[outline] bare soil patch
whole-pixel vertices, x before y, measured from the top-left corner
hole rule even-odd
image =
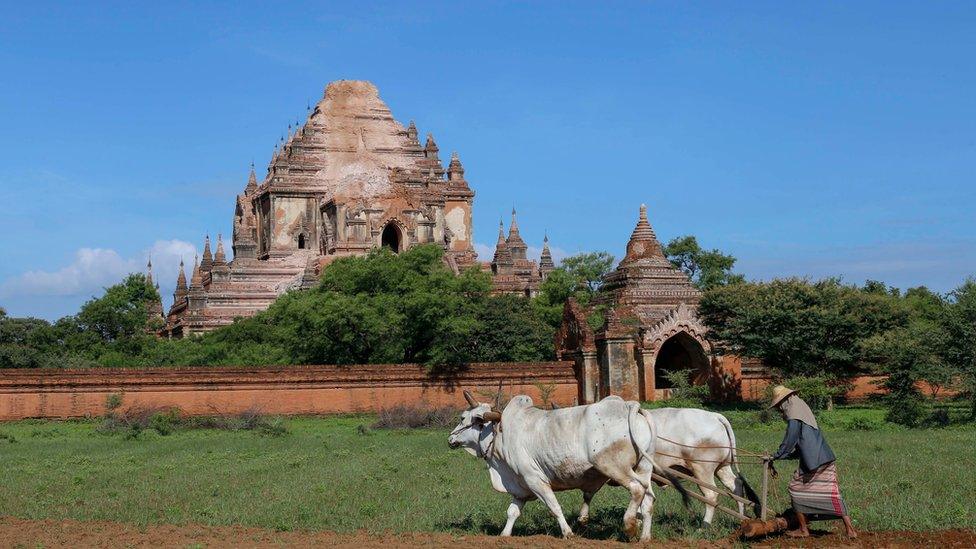
[[[0,519],[0,547],[97,547],[101,548],[132,547],[238,547],[254,548],[275,547],[340,547],[378,549],[389,549],[393,547],[448,547],[482,549],[515,547],[554,548],[633,547],[637,544],[575,538],[567,540],[546,536],[505,538],[477,535],[455,535],[448,533],[370,534],[362,532],[343,534],[331,532],[277,532],[265,529],[239,526],[161,525],[143,527],[112,522],[63,520],[31,520],[6,517]],[[752,547],[798,547],[891,548],[940,547],[965,548],[976,547],[976,531],[946,530],[927,532],[863,532],[856,541],[831,532],[816,532],[813,538],[798,540],[782,537],[767,539],[754,543]],[[723,540],[715,542],[672,540],[664,543],[654,542],[654,547],[677,548],[728,548],[734,545],[733,540]]]

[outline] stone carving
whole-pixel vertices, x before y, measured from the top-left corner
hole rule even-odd
[[[657,351],[667,340],[681,332],[685,333],[695,339],[706,353],[711,353],[711,346],[706,338],[707,329],[698,318],[694,308],[685,303],[681,303],[677,308],[671,311],[663,318],[651,327],[642,330],[641,342],[644,350],[650,350]]]
[[[252,164],[247,184],[235,202],[233,241],[234,259],[228,263],[229,272],[213,279],[206,268],[195,294],[196,309],[189,315],[186,292],[175,297],[162,335],[174,337],[203,332],[232,323],[235,317],[252,315],[268,307],[283,289],[313,285],[318,271],[337,257],[364,253],[381,244],[381,231],[391,223],[397,225],[401,251],[420,242],[438,243],[445,249],[445,262],[456,272],[468,268],[494,269],[490,264],[479,264],[473,246],[471,223],[474,193],[469,186],[459,156],[454,153],[446,170],[439,157],[439,147],[430,133],[421,147],[414,122],[404,127],[393,116],[374,85],[363,81],[339,81],[328,84],[322,99],[308,111],[307,120],[288,126],[287,135],[276,144],[263,181],[257,181]],[[494,279],[494,291],[534,295],[543,276],[537,263],[524,258],[524,243],[519,235],[513,212],[513,224],[509,237],[517,259]]]

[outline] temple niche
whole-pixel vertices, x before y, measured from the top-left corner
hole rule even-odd
[[[562,325],[557,335],[557,352],[560,358],[575,361],[580,379],[580,402],[593,402],[609,395],[617,395],[626,399],[653,400],[670,397],[670,386],[666,372],[678,370],[687,372],[695,384],[708,383],[712,370],[711,361],[712,349],[706,338],[706,328],[697,317],[696,308],[701,295],[684,272],[674,267],[666,257],[648,220],[646,207],[642,205],[638,222],[627,245],[626,254],[615,269],[605,277],[601,293],[585,308],[572,299],[565,305]]]
[[[163,336],[177,337],[209,331],[262,311],[286,290],[308,288],[316,284],[321,270],[338,257],[367,254],[373,248],[386,247],[396,254],[421,243],[442,245],[446,264],[456,272],[470,267],[496,271],[495,264],[479,262],[473,246],[472,215],[475,194],[468,184],[459,156],[453,153],[445,169],[438,144],[430,133],[421,145],[414,122],[404,126],[395,119],[373,84],[363,81],[338,81],[328,84],[323,99],[308,111],[306,120],[289,127],[287,137],[277,144],[263,180],[258,179],[253,164],[243,192],[236,197],[233,220],[232,261],[226,258],[223,240],[218,234],[216,255],[212,254],[208,236],[202,258],[195,258],[189,286],[182,264],[172,306],[167,315]],[[494,291],[534,296],[545,274],[554,268],[546,246],[540,263],[525,258],[525,247],[512,216],[511,246],[515,255],[510,264],[498,265]]]

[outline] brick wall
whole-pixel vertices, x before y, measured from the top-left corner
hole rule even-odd
[[[545,362],[541,363],[500,363],[474,364],[454,375],[431,375],[423,366],[398,364],[387,365],[187,368],[58,370],[54,369],[4,370],[0,376],[0,419],[92,417],[104,414],[106,399],[112,393],[123,393],[123,407],[178,407],[186,413],[195,415],[236,413],[255,408],[266,414],[321,414],[370,412],[400,404],[424,403],[431,406],[465,406],[461,389],[471,390],[474,394],[495,392],[500,381],[506,394],[529,394],[540,404],[543,390],[551,392],[550,399],[564,406],[573,403],[579,395],[572,362]]]

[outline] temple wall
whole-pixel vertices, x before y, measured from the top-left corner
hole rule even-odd
[[[719,395],[727,399],[751,401],[757,401],[766,399],[766,388],[776,382],[767,372],[756,368],[754,360],[745,360],[737,356],[717,356],[712,359],[713,372],[711,377],[713,394]],[[850,379],[850,388],[845,396],[848,400],[859,401],[885,392],[881,385],[886,376],[874,375],[864,375]],[[938,392],[928,384],[921,383],[917,386],[925,394],[936,396],[947,396],[955,393],[945,390]]]
[[[472,225],[470,204],[463,202],[449,202],[446,206],[444,215],[446,227],[450,230],[453,235],[450,249],[453,251],[464,251],[469,249],[472,245],[472,238],[471,229]]]
[[[296,248],[293,231],[298,227],[306,213],[308,203],[308,199],[303,197],[288,197],[274,196],[273,201],[273,209],[274,221],[272,231],[272,248],[282,250]],[[313,234],[309,234],[309,239],[314,238]],[[308,231],[311,233],[311,226]]]
[[[373,412],[400,404],[410,405],[421,403],[430,406],[465,406],[461,390],[467,389],[486,402],[501,382],[504,394],[529,394],[540,405],[546,392],[549,400],[564,406],[573,404],[577,398],[578,387],[572,362],[473,364],[464,372],[447,377],[432,375],[421,365],[296,366],[251,368],[218,367],[208,368],[109,369],[69,370],[43,369],[5,370],[0,379],[0,421],[30,418],[72,418],[102,416],[106,411],[106,399],[111,394],[123,393],[123,408],[177,407],[189,415],[232,414],[254,409],[266,414],[292,415]]]

